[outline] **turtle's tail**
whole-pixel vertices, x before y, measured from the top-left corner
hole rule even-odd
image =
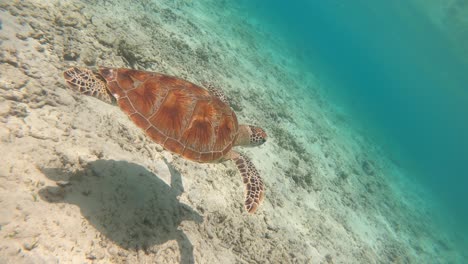
[[[88,69],[82,68],[73,67],[63,72],[63,74],[67,85],[73,89],[78,91],[83,94],[95,97],[105,102],[112,104],[115,102],[115,98],[112,96],[107,88],[107,84],[105,80],[99,75]]]

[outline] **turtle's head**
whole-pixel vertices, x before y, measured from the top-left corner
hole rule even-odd
[[[236,146],[257,146],[261,145],[266,142],[267,136],[266,132],[261,128],[259,127],[248,125],[241,125],[239,128],[239,134],[237,139],[235,143]]]
[[[259,127],[249,125],[250,135],[249,134],[250,144],[252,146],[257,146],[261,145],[266,142],[267,136],[266,132],[261,128]]]

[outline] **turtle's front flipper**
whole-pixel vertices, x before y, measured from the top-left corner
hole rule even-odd
[[[245,201],[244,208],[250,213],[254,213],[258,208],[262,202],[264,198],[264,193],[265,189],[264,184],[257,170],[252,162],[245,155],[231,151],[231,157],[235,163],[242,177],[243,182],[245,186]]]
[[[86,68],[82,68],[72,67],[64,72],[63,74],[68,86],[80,92],[81,93],[95,97],[103,101],[108,103],[113,104],[115,100],[113,96],[109,92],[105,80],[97,74]]]
[[[217,97],[218,98],[223,102],[228,105],[230,104],[226,96],[223,91],[217,88],[212,84],[210,83],[206,83],[206,81],[203,85],[212,95]]]

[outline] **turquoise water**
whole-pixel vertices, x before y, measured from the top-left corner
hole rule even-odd
[[[357,121],[383,143],[387,144],[398,162],[414,169],[413,177],[430,191],[435,202],[444,205],[438,213],[443,217],[442,228],[450,227],[458,233],[468,234],[468,191],[468,110],[468,76],[467,57],[457,48],[444,31],[439,30],[422,10],[408,1],[344,1],[293,1],[285,5],[283,1],[249,1],[245,4],[249,13],[276,34],[287,40],[289,44],[301,54],[304,64],[303,70],[318,72],[329,84],[327,88],[337,103],[342,104]]]

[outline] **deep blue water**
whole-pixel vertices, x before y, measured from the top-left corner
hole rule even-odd
[[[288,1],[271,0],[267,1],[248,1],[244,3],[249,14],[262,22],[275,34],[287,40],[304,57],[305,69],[317,73],[327,82],[335,100],[346,107],[350,114],[364,126],[378,132],[376,137],[395,146],[391,149],[403,165],[410,167],[415,171],[409,177],[414,177],[434,195],[434,199],[444,204],[444,210],[439,212],[452,227],[468,235],[468,184],[468,58],[458,51],[444,32],[435,27],[423,12],[406,0],[383,1],[379,0],[370,1],[366,0],[344,1],[302,0]]]

